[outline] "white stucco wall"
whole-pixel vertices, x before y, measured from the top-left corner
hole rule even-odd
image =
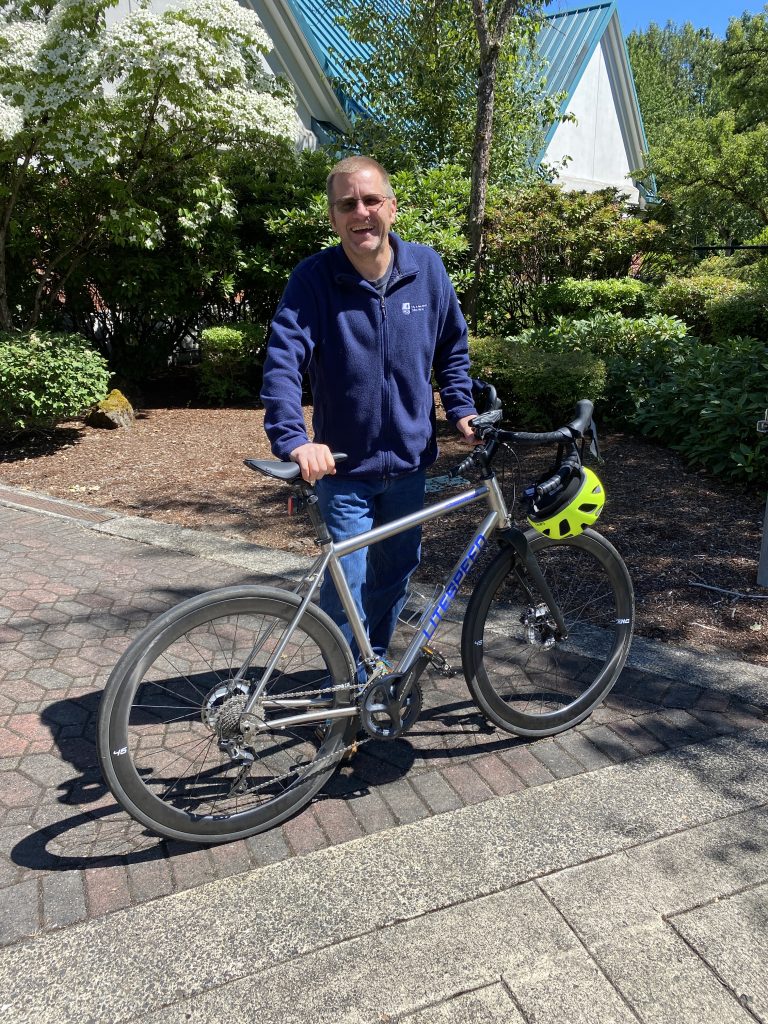
[[[628,176],[631,169],[617,113],[617,104],[607,67],[602,42],[597,47],[575,91],[568,108],[568,113],[575,115],[576,121],[560,123],[546,151],[545,159],[546,163],[556,163],[566,156],[571,158],[558,178],[566,189],[593,191],[605,187],[619,188],[626,193],[631,203],[639,203],[639,193]]]

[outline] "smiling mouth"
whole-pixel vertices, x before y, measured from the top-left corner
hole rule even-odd
[[[363,226],[354,227],[351,229],[353,233],[357,233],[366,231],[370,231],[374,230],[373,225],[365,225]]]

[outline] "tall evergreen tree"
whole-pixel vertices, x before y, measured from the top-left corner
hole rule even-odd
[[[662,144],[681,119],[713,116],[723,109],[726,101],[719,71],[723,43],[707,29],[697,29],[689,22],[680,26],[668,21],[663,29],[653,22],[644,32],[633,31],[626,39],[641,111],[648,140],[651,146]]]

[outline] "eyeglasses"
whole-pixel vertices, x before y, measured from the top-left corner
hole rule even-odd
[[[376,211],[381,207],[386,200],[392,198],[378,194],[370,194],[359,198],[344,198],[336,201],[331,204],[339,212],[343,214],[348,214],[355,211],[360,201],[368,212]]]

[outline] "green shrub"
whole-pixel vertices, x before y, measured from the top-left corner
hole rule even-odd
[[[202,396],[215,404],[233,400],[251,399],[258,394],[261,380],[261,367],[266,349],[266,329],[263,325],[248,323],[211,326],[201,332],[200,387]]]
[[[698,264],[690,269],[688,276],[693,279],[715,277],[724,277],[739,281],[748,280],[752,272],[752,267],[755,261],[754,257],[748,261],[744,261],[737,252],[732,255],[718,253],[707,257]]]
[[[642,316],[647,310],[649,286],[630,277],[600,280],[578,280],[569,278],[543,286],[537,293],[535,303],[538,312],[545,322],[556,316],[569,316],[585,318],[599,311],[615,313],[625,316]]]
[[[758,247],[768,246],[768,226],[753,237],[745,241],[746,248],[735,248],[731,253],[719,252],[705,258],[688,272],[690,277],[713,276],[724,276],[736,280],[750,282],[760,275],[760,265],[768,266],[768,258],[764,249]]]
[[[8,435],[31,430],[50,429],[60,422],[77,416],[106,394],[110,374],[105,359],[80,335],[33,331],[26,333],[0,335],[0,434]]]
[[[651,251],[643,254],[635,263],[633,272],[638,280],[647,284],[657,286],[663,284],[668,277],[682,273],[680,260],[670,252],[655,252]]]
[[[606,369],[603,361],[589,352],[563,352],[541,349],[498,338],[477,338],[470,341],[470,352],[473,375],[494,383],[504,404],[505,418],[523,429],[551,429],[560,425],[571,417],[576,402],[584,397],[596,402],[602,397],[606,382]]]
[[[712,303],[743,292],[748,286],[729,277],[712,275],[708,276],[701,275],[696,277],[676,278],[669,279],[656,293],[656,307],[662,313],[678,317],[688,325],[691,334],[702,340],[711,340],[713,333],[710,311]]]
[[[693,464],[702,466],[715,475],[742,484],[758,485],[768,483],[768,439],[756,432],[757,420],[763,418],[768,399],[768,346],[765,341],[751,338],[731,338],[726,345],[717,346],[698,343],[675,344],[664,368],[657,367],[658,379],[646,382],[646,397],[638,406],[633,423],[645,434],[680,452]]]
[[[480,321],[488,335],[515,332],[530,325],[535,316],[534,297],[541,285],[566,278],[591,279],[624,278],[641,254],[658,249],[665,229],[641,216],[626,216],[626,203],[618,190],[607,189],[592,193],[564,191],[561,186],[539,182],[534,185],[505,192],[499,190],[489,195],[485,252],[485,267],[481,282]]]
[[[203,398],[215,405],[233,401],[253,399],[258,393],[261,381],[261,368],[266,348],[266,330],[262,325],[242,323],[235,325],[217,326],[206,328],[201,335],[200,391]]]
[[[764,285],[745,285],[737,291],[711,300],[708,307],[708,312],[712,328],[712,336],[715,341],[725,341],[731,337],[746,336],[768,339],[768,282]]]
[[[615,423],[630,424],[638,406],[643,401],[657,374],[664,371],[666,358],[672,344],[687,339],[687,326],[678,318],[657,314],[643,318],[624,318],[620,314],[603,312],[583,321],[560,316],[550,327],[529,329],[512,340],[519,344],[552,351],[572,353],[589,352],[605,361],[607,377],[599,410],[600,414],[610,416]]]
[[[521,344],[557,351],[589,351],[604,358],[619,354],[629,356],[643,349],[648,342],[660,342],[687,337],[687,326],[676,317],[656,314],[643,318],[628,318],[616,313],[600,312],[587,319],[576,319],[568,317],[557,317],[550,326],[542,328],[531,328],[516,336],[513,340]]]

